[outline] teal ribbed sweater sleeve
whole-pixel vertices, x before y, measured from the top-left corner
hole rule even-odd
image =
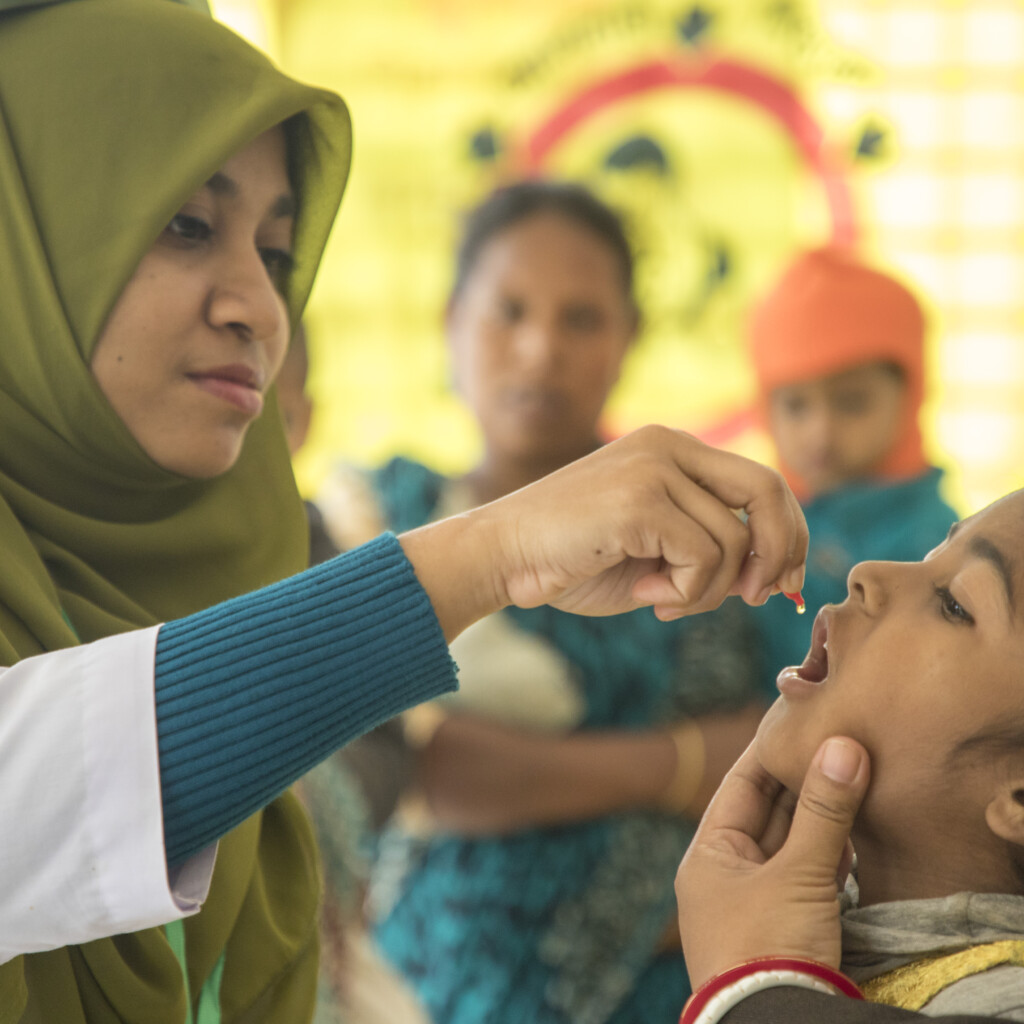
[[[266,804],[340,746],[409,707],[456,688],[455,667],[429,601],[394,535],[388,534],[289,579],[162,626],[157,638],[155,678],[157,725],[167,861],[172,867],[202,849]]]

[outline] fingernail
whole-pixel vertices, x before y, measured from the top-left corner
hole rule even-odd
[[[828,740],[825,744],[820,764],[822,772],[829,778],[838,783],[845,784],[852,783],[858,772],[860,761],[860,756],[858,751],[841,740],[833,738]]]
[[[759,606],[765,604],[772,595],[772,586],[769,585],[759,592],[755,600],[755,604]]]

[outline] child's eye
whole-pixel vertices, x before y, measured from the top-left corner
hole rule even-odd
[[[810,409],[810,402],[806,397],[800,394],[790,394],[782,393],[777,396],[775,400],[775,404],[778,410],[789,417],[797,418],[806,415]]]
[[[197,216],[181,213],[177,213],[168,224],[165,233],[182,242],[188,243],[206,241],[212,234],[212,228],[208,222]]]
[[[935,591],[940,603],[943,616],[950,621],[968,624],[973,624],[974,620],[968,611],[957,601],[947,587],[937,586]]]
[[[283,291],[294,268],[295,264],[294,258],[291,253],[285,250],[271,247],[264,247],[259,250],[261,258],[274,285],[279,291]]]

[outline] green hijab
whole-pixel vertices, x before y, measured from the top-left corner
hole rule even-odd
[[[0,443],[0,663],[178,617],[302,569],[308,541],[275,402],[251,428],[237,465],[214,481],[194,481],[160,469],[144,454],[99,390],[87,366],[104,322],[139,261],[180,206],[236,151],[275,124],[286,122],[291,176],[300,202],[295,239],[296,270],[285,295],[294,325],[303,309],[346,180],[350,154],[350,118],[339,97],[289,80],[248,44],[197,10],[163,0],[79,0],[0,14]],[[286,795],[222,840],[211,892],[203,910],[185,923],[192,993],[196,993],[226,948],[222,993],[224,1021],[300,1022],[311,1017],[315,994],[317,871],[311,830],[293,798]],[[0,969],[0,1023],[21,1019],[68,1023],[182,1024],[186,1010],[182,974],[161,929],[14,960]]]

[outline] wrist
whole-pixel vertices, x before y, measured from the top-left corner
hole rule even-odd
[[[775,987],[792,986],[810,989],[824,994],[839,995],[860,1000],[865,998],[852,980],[828,965],[809,959],[786,957],[763,957],[744,962],[709,979],[690,997],[679,1019],[679,1024],[717,1024],[735,1005],[756,992]]]
[[[450,517],[403,534],[398,539],[433,607],[446,639],[449,643],[472,623],[505,607],[509,602],[500,585],[500,540],[486,518],[473,511]]]

